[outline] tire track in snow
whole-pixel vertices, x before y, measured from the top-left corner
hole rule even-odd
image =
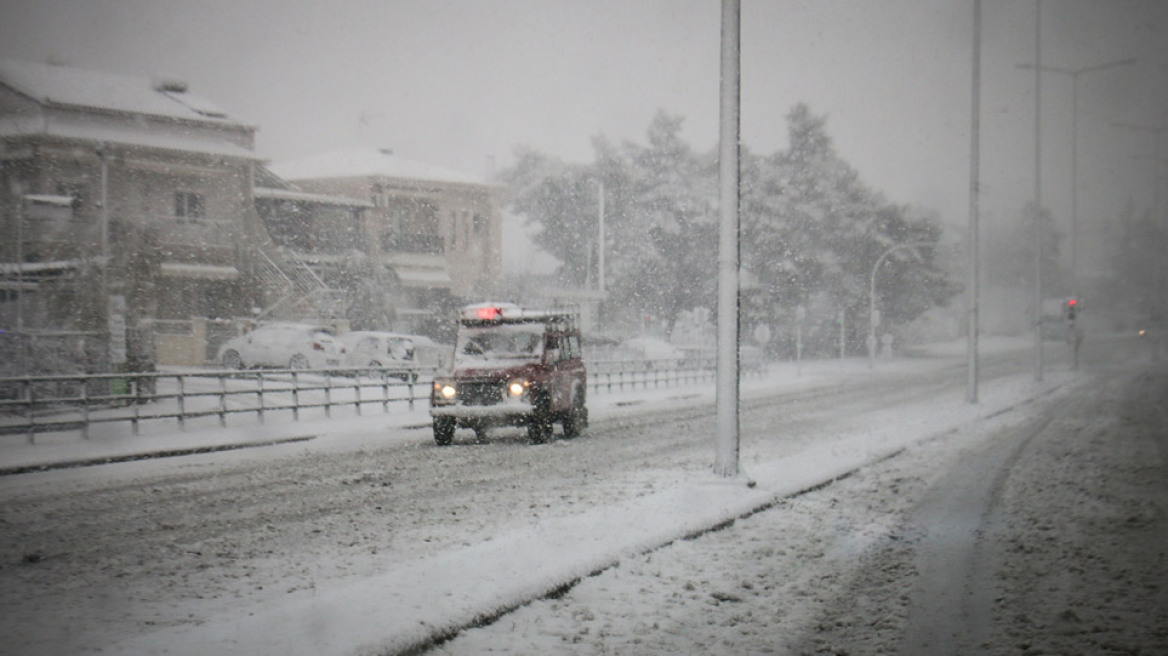
[[[1047,430],[1069,401],[1064,399],[1025,425],[998,436],[1006,438],[989,441],[981,451],[970,454],[928,491],[914,510],[910,522],[923,531],[916,545],[914,563],[917,574],[910,601],[902,654],[977,653],[987,637],[993,616],[994,590],[984,582],[993,580],[994,567],[990,544],[998,532],[996,512],[1005,483],[1023,451],[1033,438]]]

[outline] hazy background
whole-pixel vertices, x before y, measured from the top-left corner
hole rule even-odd
[[[0,0],[0,55],[137,75],[165,74],[185,78],[194,92],[258,128],[258,154],[275,161],[356,144],[392,148],[399,155],[479,175],[508,165],[519,143],[571,161],[591,161],[593,136],[640,141],[657,109],[686,117],[684,135],[697,150],[713,149],[717,140],[720,1],[702,0]],[[742,0],[742,137],[747,148],[766,155],[786,146],[785,113],[800,100],[828,118],[828,128],[841,155],[858,169],[863,179],[893,201],[936,209],[944,223],[961,226],[968,220],[972,2],[965,0]],[[1116,128],[1113,123],[1168,126],[1168,1],[1046,0],[1043,5],[1043,65],[1077,69],[1135,56],[1137,64],[1082,75],[1079,84],[1080,249],[1089,268],[1092,231],[1119,213],[1129,200],[1143,210],[1153,205],[1152,160],[1156,148],[1151,134]],[[1035,1],[985,0],[983,4],[983,210],[987,221],[1014,219],[1034,193],[1034,73],[1016,67],[1034,61]],[[1070,222],[1071,76],[1047,73],[1043,80],[1044,203],[1064,226]],[[504,258],[515,263],[516,246]]]

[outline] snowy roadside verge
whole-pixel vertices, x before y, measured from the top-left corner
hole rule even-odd
[[[756,486],[704,476],[691,483],[571,517],[550,519],[467,546],[448,550],[429,558],[405,563],[391,571],[356,583],[328,582],[245,616],[218,618],[201,625],[176,627],[141,636],[111,649],[120,653],[289,653],[400,653],[430,644],[539,598],[564,590],[579,579],[616,565],[623,559],[717,527],[775,504],[780,499],[834,480],[918,442],[989,416],[1000,414],[1043,395],[1062,393],[1070,377],[1051,376],[1046,383],[1036,384],[1027,377],[1004,379],[983,390],[981,404],[969,405],[957,392],[863,416],[866,428],[826,437],[820,445],[772,462],[753,463],[747,473]]]
[[[191,422],[184,431],[170,421],[144,421],[139,434],[132,434],[127,424],[113,422],[94,425],[87,440],[74,431],[38,434],[33,444],[23,434],[0,435],[0,475],[164,457],[311,442],[311,448],[331,448],[341,442],[355,442],[348,437],[375,435],[374,440],[383,444],[387,428],[399,435],[389,438],[401,440],[401,430],[429,430],[428,403],[418,403],[413,409],[396,408],[387,413],[366,410],[363,416],[341,407],[330,416],[323,414],[293,422],[290,413],[271,413],[263,423],[247,415],[232,418],[229,427],[221,427],[213,417]],[[800,365],[790,362],[772,363],[766,376],[744,378],[741,389],[743,399],[796,390],[804,392],[838,384],[840,380],[877,377],[899,371],[944,367],[960,354],[964,342],[935,344],[919,349],[924,358],[905,358],[883,361],[875,371],[869,368],[866,358],[806,361]],[[619,384],[610,391],[595,392],[588,401],[593,418],[638,412],[642,407],[691,406],[696,402],[714,402],[714,384],[703,384],[661,388],[634,388]],[[986,343],[985,354],[1015,352],[1027,346],[1024,340],[998,338]]]

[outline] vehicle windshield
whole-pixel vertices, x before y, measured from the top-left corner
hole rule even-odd
[[[458,334],[455,352],[455,365],[482,365],[485,361],[500,360],[529,360],[538,361],[543,354],[544,334],[544,326],[540,324],[525,324],[521,325],[503,325],[484,327],[463,327]]]

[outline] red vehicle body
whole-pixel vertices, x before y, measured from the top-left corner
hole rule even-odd
[[[514,304],[489,304],[472,305],[462,310],[451,375],[436,377],[431,392],[431,412],[435,442],[440,445],[451,444],[457,427],[473,429],[479,441],[486,440],[488,429],[497,426],[525,426],[532,443],[544,443],[552,437],[554,423],[561,423],[565,437],[575,437],[587,424],[586,392],[587,382],[579,331],[574,313],[560,311],[525,310]]]

